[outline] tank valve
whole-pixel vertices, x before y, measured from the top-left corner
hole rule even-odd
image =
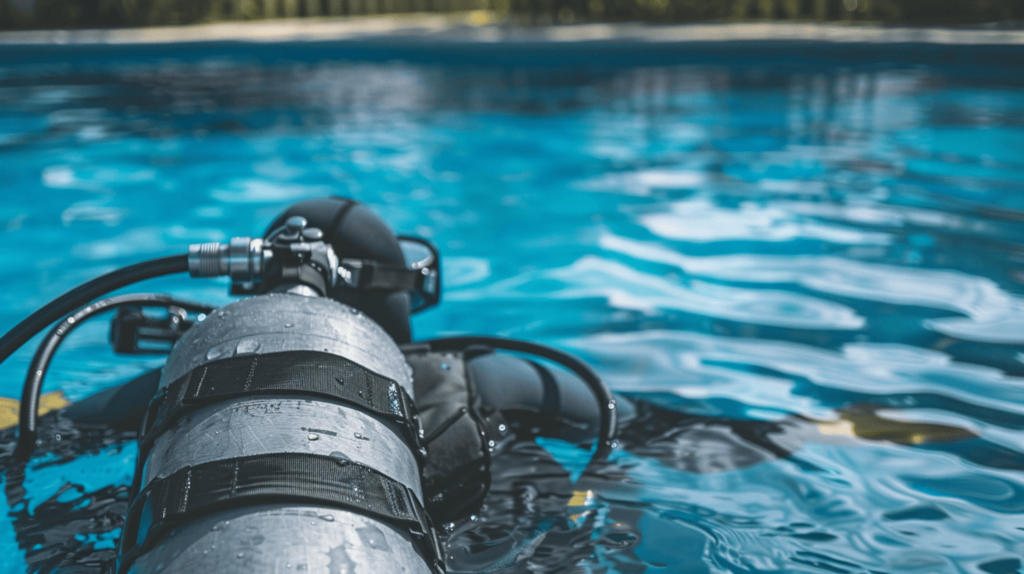
[[[257,238],[237,237],[231,239],[229,243],[206,243],[190,245],[188,258],[189,274],[193,277],[207,277],[230,276],[233,281],[253,283],[261,281],[265,269],[273,255],[273,251],[264,248],[264,240]]]
[[[323,241],[324,235],[320,229],[308,227],[306,218],[295,216],[288,219],[283,226],[275,230],[265,239],[242,237],[233,238],[227,243],[207,243],[191,245],[189,249],[189,272],[192,277],[208,277],[229,276],[232,281],[231,293],[237,295],[249,295],[261,293],[282,284],[297,284],[309,286],[321,295],[329,295],[336,283],[336,276],[339,263],[332,247]]]
[[[232,283],[230,294],[235,295],[254,295],[285,287],[289,289],[307,287],[320,296],[334,296],[345,291],[410,292],[414,312],[437,304],[440,294],[439,258],[436,249],[425,241],[406,237],[399,238],[406,264],[393,264],[373,260],[348,258],[340,260],[321,229],[308,226],[308,221],[300,216],[292,216],[264,239],[234,238],[227,243],[207,243],[190,245],[188,259],[189,274],[193,277],[209,277],[230,276]]]

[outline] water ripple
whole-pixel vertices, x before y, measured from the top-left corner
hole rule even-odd
[[[540,296],[557,299],[604,298],[612,308],[648,312],[659,310],[673,310],[745,323],[802,329],[825,330],[856,330],[863,326],[864,320],[848,307],[808,296],[784,291],[752,290],[696,281],[684,284],[637,270],[617,262],[595,256],[586,256],[572,264],[556,270],[526,274],[478,289],[463,290],[452,296],[452,300],[502,300],[530,298]]]
[[[748,240],[770,242],[791,241],[795,239],[814,239],[831,243],[850,245],[886,245],[892,242],[892,237],[886,233],[874,232],[798,219],[794,213],[778,207],[766,207],[753,204],[741,204],[738,209],[724,209],[703,197],[671,204],[668,213],[647,214],[639,218],[639,223],[656,236],[675,241],[702,242]]]
[[[601,248],[643,260],[675,266],[690,275],[744,283],[795,284],[817,292],[878,302],[919,306],[963,313],[968,318],[954,317],[922,321],[923,326],[954,337],[983,342],[1017,344],[1024,343],[1024,298],[1010,294],[990,279],[951,270],[924,269],[865,262],[830,256],[771,256],[750,254],[704,257],[687,256],[664,245],[634,240],[606,233],[599,240]]]
[[[847,391],[829,400],[863,400],[873,395],[884,398],[883,404],[901,405],[895,399],[906,397],[910,407],[916,404],[915,396],[932,393],[1013,415],[1012,428],[1019,428],[1024,419],[1024,379],[1008,376],[998,369],[973,364],[952,362],[948,355],[937,351],[899,344],[849,343],[838,352],[788,342],[741,339],[675,331],[647,331],[638,333],[597,335],[574,341],[574,345],[601,359],[609,368],[608,378],[619,388],[643,391],[666,391],[705,398],[730,387],[720,383],[722,369],[732,371],[732,378],[749,378],[744,386],[753,390],[764,388],[765,375],[777,381],[790,381],[794,397],[777,397],[772,404],[752,404],[753,394],[742,401],[749,406],[763,406],[778,410],[783,403],[791,406],[786,411],[814,417],[817,413],[799,410],[801,394],[812,398],[827,388]],[[981,419],[981,423],[1006,424],[999,419]],[[705,389],[694,395],[694,386]]]
[[[352,195],[370,205],[399,231],[431,238],[443,252],[444,304],[415,318],[416,338],[465,333],[504,334],[545,341],[582,352],[634,408],[611,462],[585,484],[575,483],[590,451],[555,439],[517,442],[492,460],[493,486],[478,520],[459,525],[449,536],[452,572],[917,572],[1007,574],[1021,569],[1024,498],[1024,181],[1024,81],[987,47],[760,46],[755,58],[733,47],[478,45],[470,50],[326,42],[150,48],[140,52],[47,47],[0,53],[0,231],[6,240],[0,321],[9,327],[73,285],[144,257],[184,251],[188,244],[259,233],[289,201],[325,194]],[[0,529],[0,569],[99,572],[113,558],[131,467],[129,437],[105,435],[80,444],[62,427],[66,440],[45,445],[23,479],[5,463],[5,492],[24,495]],[[105,352],[105,322],[85,325],[62,349],[47,380],[76,400],[118,383],[141,366]],[[194,300],[226,302],[225,284],[167,277],[152,286]],[[4,397],[16,397],[33,349],[27,348],[3,364]]]

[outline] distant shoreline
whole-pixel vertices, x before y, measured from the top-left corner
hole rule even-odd
[[[786,22],[661,25],[634,23],[565,25],[541,27],[514,27],[491,23],[498,18],[491,12],[441,13],[313,19],[309,18],[227,22],[169,27],[75,30],[18,31],[0,32],[0,45],[103,45],[164,44],[231,41],[258,42],[371,40],[403,39],[442,43],[553,42],[629,41],[655,43],[753,41],[789,41],[880,44],[889,43],[918,43],[944,45],[1024,45],[1024,30],[994,30],[830,24]]]

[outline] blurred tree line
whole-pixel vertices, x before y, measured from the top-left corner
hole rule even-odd
[[[670,23],[706,21],[741,21],[781,19],[800,21],[834,21],[955,25],[1024,20],[1024,0],[0,0],[0,29],[100,28],[190,24],[203,22],[294,17],[321,17],[421,12],[490,11],[500,20],[523,24],[565,24],[601,21],[640,21]]]

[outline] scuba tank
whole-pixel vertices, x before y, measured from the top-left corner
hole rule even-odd
[[[406,269],[398,243],[367,209],[336,200],[327,206],[351,217],[362,230],[352,233],[353,222],[344,226],[347,233],[371,241],[378,252],[370,264],[352,257],[342,263],[325,232],[300,215],[290,215],[264,239],[200,245],[190,249],[189,272],[194,276],[232,275],[234,293],[254,295],[216,311],[187,330],[175,344],[162,371],[159,388],[142,425],[135,492],[121,537],[119,572],[271,572],[288,570],[322,572],[440,572],[444,564],[435,531],[424,507],[419,467],[426,455],[413,396],[412,373],[393,337],[358,307],[337,302],[332,294],[371,310],[381,321],[395,326],[399,338],[407,336],[401,328],[404,295],[385,281],[417,281]]]
[[[265,237],[191,246],[189,254],[138,264],[82,285],[34,314],[0,339],[0,361],[54,320],[66,315],[36,353],[23,394],[18,454],[27,459],[36,445],[38,395],[50,359],[67,333],[90,316],[117,307],[110,338],[118,352],[137,353],[172,346],[158,381],[151,375],[67,409],[71,419],[123,419],[120,424],[139,423],[139,456],[118,551],[117,572],[384,572],[432,573],[445,571],[445,555],[433,523],[463,518],[478,508],[488,490],[490,458],[514,431],[524,436],[555,424],[578,438],[600,436],[594,460],[604,457],[614,442],[616,402],[596,374],[583,363],[553,349],[519,341],[471,337],[411,343],[410,314],[437,304],[441,295],[438,251],[424,241],[397,237],[368,208],[341,197],[296,203],[273,223]],[[127,295],[96,301],[102,295],[142,279],[186,270],[194,277],[230,276],[232,294],[249,297],[218,310],[154,295]],[[495,348],[533,354],[566,365],[577,377],[549,370],[538,363],[495,353]],[[158,321],[141,312],[145,306],[163,307],[168,315]]]
[[[256,296],[225,307],[186,332],[172,351],[161,377],[160,387],[143,428],[136,481],[138,490],[128,514],[121,541],[121,571],[158,572],[173,565],[175,571],[259,572],[284,571],[289,564],[301,571],[399,571],[420,573],[442,570],[443,560],[423,504],[418,462],[425,454],[419,443],[420,429],[411,396],[411,374],[398,348],[385,331],[358,310],[321,297],[283,293]]]

